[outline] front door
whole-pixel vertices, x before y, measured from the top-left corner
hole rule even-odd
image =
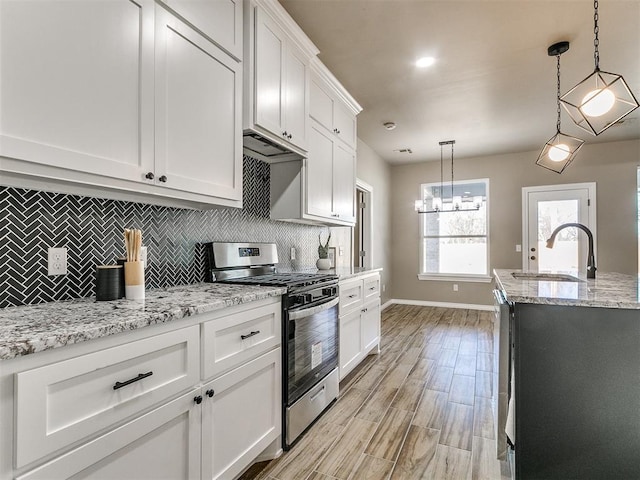
[[[593,232],[595,241],[596,228],[595,221],[595,183],[585,183],[581,184],[553,185],[537,187],[523,187],[523,268],[532,271],[574,271],[585,272],[587,261],[587,236],[578,229],[572,227],[564,229],[557,235],[554,247],[550,249],[546,247],[546,242],[556,227],[566,223],[581,223]]]

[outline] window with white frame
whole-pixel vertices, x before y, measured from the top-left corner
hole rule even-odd
[[[489,271],[488,201],[489,179],[455,181],[453,187],[439,183],[421,185],[422,201],[427,210],[438,210],[435,212],[421,213],[421,252],[420,279],[441,279],[462,277],[462,279],[484,281],[490,280]]]

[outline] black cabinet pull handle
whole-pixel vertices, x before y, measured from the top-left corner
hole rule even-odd
[[[195,403],[199,405],[200,404],[201,404],[203,399],[202,396],[199,395],[195,397],[194,398]]]
[[[287,137],[288,133],[289,132],[285,131],[281,134],[285,137]]]
[[[243,340],[251,337],[256,335],[260,333],[260,331],[258,330],[256,331],[251,331],[249,334],[245,335],[241,335],[241,339]]]
[[[150,179],[148,180],[153,180],[154,179],[154,175],[153,172],[148,172],[145,176],[145,178]]]
[[[167,181],[167,177],[164,175],[163,175],[159,177],[159,181],[163,183],[166,183]]]
[[[354,294],[350,294],[352,295],[348,295],[348,298],[354,298],[358,295]]]
[[[370,287],[370,288],[368,289],[372,291],[376,289],[376,287]]]
[[[154,372],[150,371],[146,373],[142,373],[138,374],[138,376],[123,382],[119,382],[119,381],[114,384],[113,389],[116,390],[133,383],[139,381],[152,375],[153,373]]]
[[[210,389],[206,391],[206,395],[210,398],[214,396],[215,392],[213,389]]]
[[[292,139],[292,134],[288,134],[287,137],[288,139]]]

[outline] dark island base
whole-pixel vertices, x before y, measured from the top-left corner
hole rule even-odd
[[[556,306],[516,303],[513,330],[515,369],[516,413],[516,479],[640,479],[640,310]]]

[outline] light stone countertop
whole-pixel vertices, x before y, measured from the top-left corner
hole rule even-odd
[[[581,282],[553,281],[516,278],[512,276],[512,272],[522,272],[522,270],[494,269],[497,287],[505,292],[508,301],[515,303],[530,303],[552,305],[629,309],[640,309],[639,284],[637,276],[617,273],[597,272],[595,279],[588,279],[583,275],[578,275],[574,272],[557,272],[561,273],[568,273],[579,278]]]
[[[304,273],[320,273],[333,274],[337,275],[340,281],[371,273],[380,272],[384,269],[380,267],[373,268],[361,267],[340,267],[333,269],[323,270],[319,270],[314,266],[300,266],[291,269],[285,268],[277,268],[278,273],[293,273],[297,272]]]
[[[144,301],[121,300],[96,302],[94,297],[0,309],[0,360],[8,359],[135,329],[171,321],[236,305],[281,295],[286,292],[286,288],[212,283],[199,284],[148,290]]]
[[[372,273],[380,272],[384,269],[380,268],[353,267],[341,267],[330,271],[338,275],[340,281],[341,281]]]

